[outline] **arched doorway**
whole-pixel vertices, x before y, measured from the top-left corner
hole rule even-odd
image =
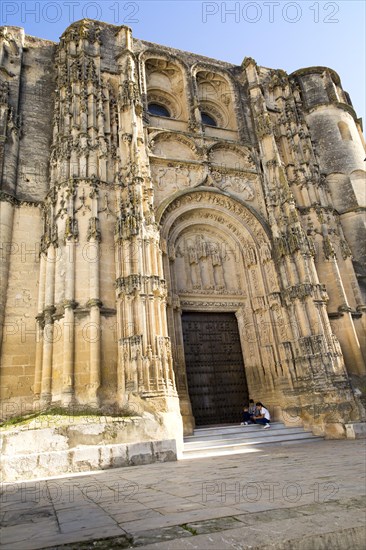
[[[201,188],[187,192],[174,200],[160,212],[162,247],[164,254],[164,272],[168,289],[168,328],[172,343],[174,368],[186,434],[197,425],[231,422],[240,420],[242,402],[250,395],[268,402],[273,400],[275,391],[273,378],[284,373],[275,372],[279,364],[278,331],[282,331],[282,338],[289,340],[284,333],[288,323],[280,302],[277,276],[272,259],[270,241],[263,223],[243,204],[211,188]],[[226,349],[226,356],[220,352]]]

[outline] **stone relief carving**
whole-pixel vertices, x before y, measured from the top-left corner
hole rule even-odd
[[[152,163],[151,168],[151,173],[155,189],[155,200],[156,204],[166,197],[175,192],[181,190],[196,186],[204,178],[204,168],[200,166],[191,166],[181,163]]]
[[[20,53],[19,47],[13,35],[7,27],[1,27],[0,32],[0,72],[4,72],[7,77],[12,77],[16,75],[13,72],[7,68],[7,65],[13,63],[14,58],[18,58]]]
[[[206,191],[202,191],[188,194],[178,198],[171,203],[166,209],[162,217],[161,222],[174,210],[184,206],[188,204],[193,206],[194,205],[204,208],[206,206],[207,210],[202,213],[202,217],[216,219],[219,223],[223,223],[236,235],[240,238],[242,237],[242,231],[239,230],[237,225],[229,222],[228,214],[232,217],[238,217],[244,226],[250,227],[253,234],[258,238],[258,242],[269,241],[262,225],[256,217],[246,208],[234,200],[228,197]],[[215,209],[220,207],[224,209],[224,212],[219,212]]]
[[[202,235],[198,235],[193,239],[187,239],[184,243],[184,247],[186,252],[185,259],[185,265],[187,286],[186,290],[225,290],[226,286],[223,267],[223,260],[221,256],[219,243],[211,241],[207,241]],[[177,251],[177,255],[182,256],[182,251],[179,247]]]
[[[191,174],[189,168],[182,164],[175,166],[169,165],[165,167],[161,166],[156,170],[157,174],[156,173],[157,188],[160,190],[164,188],[165,186],[170,184],[171,189],[176,190],[182,188],[191,186]]]
[[[255,199],[255,194],[252,187],[248,181],[245,181],[242,175],[236,174],[231,175],[229,174],[224,174],[217,170],[212,170],[211,173],[212,178],[219,188],[226,190],[232,191],[237,194],[241,195],[244,200],[251,201]]]
[[[170,255],[170,259],[174,258],[173,267],[175,271],[178,288],[178,293],[183,294],[243,294],[241,280],[237,272],[237,267],[239,256],[228,243],[219,238],[216,234],[202,227],[195,233],[185,234],[176,243],[174,256]]]

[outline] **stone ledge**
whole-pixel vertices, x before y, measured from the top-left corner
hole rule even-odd
[[[172,440],[144,441],[136,443],[95,445],[81,445],[67,450],[41,452],[12,455],[3,455],[1,459],[1,476],[2,482],[10,482],[56,476],[62,474],[66,474],[138,465],[149,464],[157,462],[177,461],[177,455],[176,440]]]
[[[355,422],[351,423],[345,424],[346,434],[347,439],[365,439],[366,437],[366,422]]]
[[[116,419],[111,417],[105,417],[105,422],[91,418],[92,422],[81,421],[75,416],[75,423],[71,423],[71,418],[56,418],[61,424],[43,421],[38,427],[34,419],[30,425],[9,428],[0,432],[1,474],[1,480],[5,482],[41,478],[86,471],[101,470],[117,467],[138,465],[177,460],[179,452],[179,442],[163,424],[159,424],[150,414],[142,417],[129,417]]]

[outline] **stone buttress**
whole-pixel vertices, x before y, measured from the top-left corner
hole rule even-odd
[[[42,407],[53,404],[107,407],[142,414],[146,408],[157,415],[180,418],[172,364],[172,357],[166,322],[166,285],[163,277],[159,233],[154,217],[152,187],[145,147],[142,122],[142,107],[129,28],[122,27],[116,35],[116,72],[107,80],[100,70],[100,41],[98,28],[85,23],[72,26],[62,36],[57,56],[57,89],[51,153],[50,189],[44,202],[44,229],[42,237],[38,313],[39,336],[35,377],[35,394],[40,396]]]

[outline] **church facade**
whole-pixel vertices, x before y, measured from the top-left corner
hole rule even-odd
[[[67,27],[58,44],[29,36],[15,26],[0,29],[0,144],[2,271],[1,284],[1,393],[3,417],[25,414],[35,407],[95,407],[99,410],[131,411],[154,420],[168,438],[179,438],[197,426],[240,421],[241,405],[249,396],[259,400],[290,425],[295,422],[333,438],[345,436],[345,424],[362,420],[365,382],[365,151],[360,122],[336,72],[324,67],[303,68],[293,73],[258,66],[250,56],[239,66],[135,39],[128,28],[84,19]]]

